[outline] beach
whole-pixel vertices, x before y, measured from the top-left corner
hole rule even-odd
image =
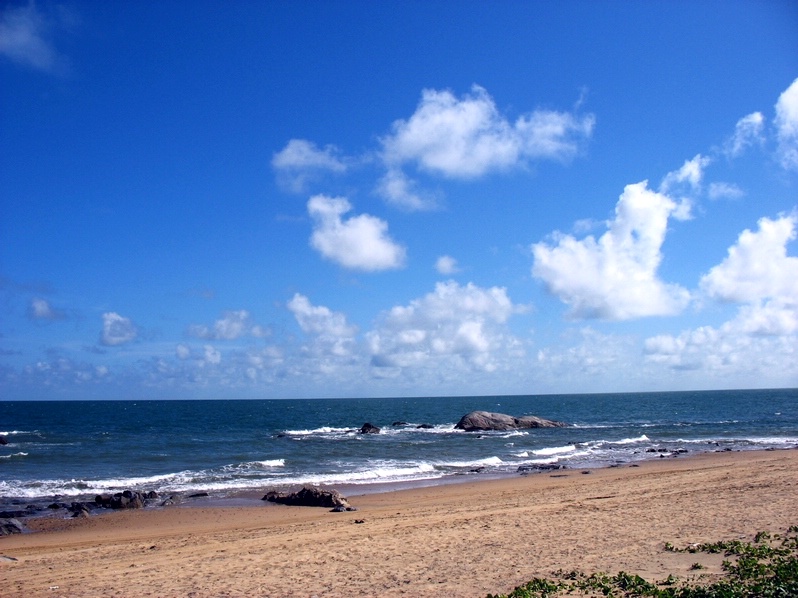
[[[616,573],[621,570],[656,581],[672,574],[686,579],[698,575],[691,565],[702,562],[701,575],[719,573],[721,556],[665,552],[666,541],[678,546],[729,539],[751,540],[758,531],[782,532],[798,522],[798,450],[788,450],[725,452],[657,459],[638,464],[587,470],[563,470],[502,478],[367,494],[347,493],[355,512],[331,513],[327,509],[256,503],[252,506],[170,507],[97,514],[81,519],[46,518],[27,521],[32,533],[0,538],[0,554],[17,560],[0,560],[0,596],[163,596],[327,596],[480,596],[508,591],[534,577],[548,576],[555,570]]]

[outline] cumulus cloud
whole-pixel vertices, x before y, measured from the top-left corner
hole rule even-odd
[[[721,302],[741,304],[734,317],[719,327],[705,326],[675,335],[659,335],[645,340],[645,351],[647,360],[677,369],[700,369],[721,374],[744,372],[751,375],[776,369],[783,372],[786,363],[794,376],[798,369],[795,353],[798,329],[798,257],[787,256],[787,244],[795,239],[798,216],[791,214],[777,219],[761,218],[757,231],[745,230],[740,234],[736,243],[729,248],[727,258],[701,278],[700,287],[709,297]]]
[[[625,320],[649,316],[673,315],[682,311],[689,301],[689,292],[678,285],[666,284],[657,278],[657,270],[662,259],[661,250],[669,217],[684,217],[683,208],[669,197],[648,188],[646,181],[626,186],[616,205],[614,220],[607,223],[608,230],[597,241],[592,235],[580,240],[570,235],[555,234],[553,246],[543,242],[531,245],[534,258],[533,275],[544,282],[549,291],[571,307],[570,316],[576,318],[599,318],[609,320]]]
[[[66,319],[66,313],[61,310],[54,308],[47,300],[40,298],[33,298],[29,305],[28,312],[28,316],[31,320],[38,321],[53,321]]]
[[[435,267],[439,274],[446,275],[451,275],[459,272],[458,264],[456,259],[448,255],[443,255],[436,260]]]
[[[475,85],[469,93],[458,99],[450,91],[424,90],[418,108],[408,120],[398,120],[393,123],[392,133],[382,139],[383,157],[388,173],[378,189],[387,200],[408,207],[425,202],[416,194],[411,193],[411,184],[402,171],[403,164],[412,164],[429,173],[455,179],[473,179],[492,172],[509,170],[526,166],[530,161],[540,159],[568,160],[577,154],[584,140],[591,136],[595,121],[593,115],[580,116],[570,113],[542,110],[522,115],[512,123],[499,112],[492,98],[484,88]]]
[[[378,326],[366,335],[374,368],[400,370],[407,368],[444,365],[462,365],[484,371],[495,371],[499,365],[499,354],[520,350],[519,342],[508,333],[503,325],[513,313],[520,311],[507,296],[506,289],[495,287],[484,289],[470,283],[463,287],[452,281],[437,284],[434,291],[406,306],[396,306],[382,315]]]
[[[780,298],[798,300],[798,258],[787,255],[787,243],[796,238],[796,223],[798,216],[794,213],[774,220],[767,218],[759,219],[757,231],[745,230],[740,234],[736,244],[730,247],[727,256],[722,263],[714,267],[701,279],[700,286],[710,297],[725,302],[752,303],[769,298]]]
[[[278,174],[278,181],[286,188],[297,193],[303,192],[306,188],[308,183],[326,172],[341,174],[347,170],[347,160],[342,157],[338,148],[333,145],[328,145],[321,149],[313,142],[301,139],[291,139],[284,148],[272,157],[272,166]]]
[[[798,78],[779,96],[775,107],[776,113],[775,120],[778,142],[778,152],[780,163],[785,169],[798,170]]]
[[[394,242],[388,234],[388,224],[377,217],[365,214],[344,219],[341,217],[352,209],[351,204],[344,198],[335,198],[319,195],[311,198],[307,205],[309,214],[314,219],[314,228],[311,238],[311,245],[326,258],[347,268],[366,271],[376,271],[399,268],[404,265],[406,252],[404,247]]]
[[[314,306],[307,297],[298,293],[286,305],[293,314],[302,331],[314,337],[311,345],[306,347],[307,351],[316,356],[343,358],[352,354],[355,344],[356,327],[347,323],[346,317],[343,313],[335,312],[324,306]]]
[[[251,315],[247,310],[224,311],[221,318],[217,320],[212,327],[199,324],[191,325],[188,330],[189,335],[202,339],[215,340],[234,340],[247,335],[253,336],[259,338],[269,335],[268,330],[260,326],[253,323]]]
[[[100,337],[100,344],[107,346],[116,346],[128,343],[136,339],[138,335],[138,330],[132,321],[128,318],[121,316],[117,313],[113,312],[107,312],[102,315],[103,328]]]
[[[660,185],[659,191],[664,194],[671,194],[680,193],[684,195],[682,199],[682,210],[681,214],[683,219],[689,217],[689,198],[692,193],[700,189],[706,167],[711,163],[712,159],[708,157],[699,154],[690,160],[686,160],[682,167],[677,170],[671,172],[666,175]]]
[[[749,146],[756,145],[762,145],[765,141],[763,131],[765,119],[761,112],[755,112],[740,119],[736,124],[734,134],[729,138],[724,146],[724,150],[727,156],[733,158],[740,156]]]

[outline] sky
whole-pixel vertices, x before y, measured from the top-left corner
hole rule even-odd
[[[37,0],[0,2],[0,398],[19,399],[316,398],[625,392],[798,386],[798,4],[792,1],[476,1],[106,2]]]

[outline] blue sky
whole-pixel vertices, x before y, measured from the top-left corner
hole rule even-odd
[[[251,398],[563,393],[797,386],[798,369],[798,6],[793,2],[211,2],[109,3],[37,1],[0,4],[0,396],[17,399],[104,398]]]

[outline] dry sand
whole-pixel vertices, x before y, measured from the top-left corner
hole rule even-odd
[[[671,573],[687,579],[698,574],[689,567],[699,560],[709,566],[702,573],[719,571],[720,557],[664,552],[666,540],[678,546],[727,539],[751,539],[759,531],[781,532],[798,523],[798,450],[714,454],[656,460],[640,466],[550,473],[348,497],[358,512],[331,513],[324,509],[266,504],[251,507],[181,508],[111,513],[86,519],[40,521],[43,532],[0,538],[0,554],[18,559],[0,562],[0,596],[36,597],[151,596],[165,597],[278,596],[478,596],[506,591],[536,576],[547,576],[556,569],[637,573],[653,581]]]

